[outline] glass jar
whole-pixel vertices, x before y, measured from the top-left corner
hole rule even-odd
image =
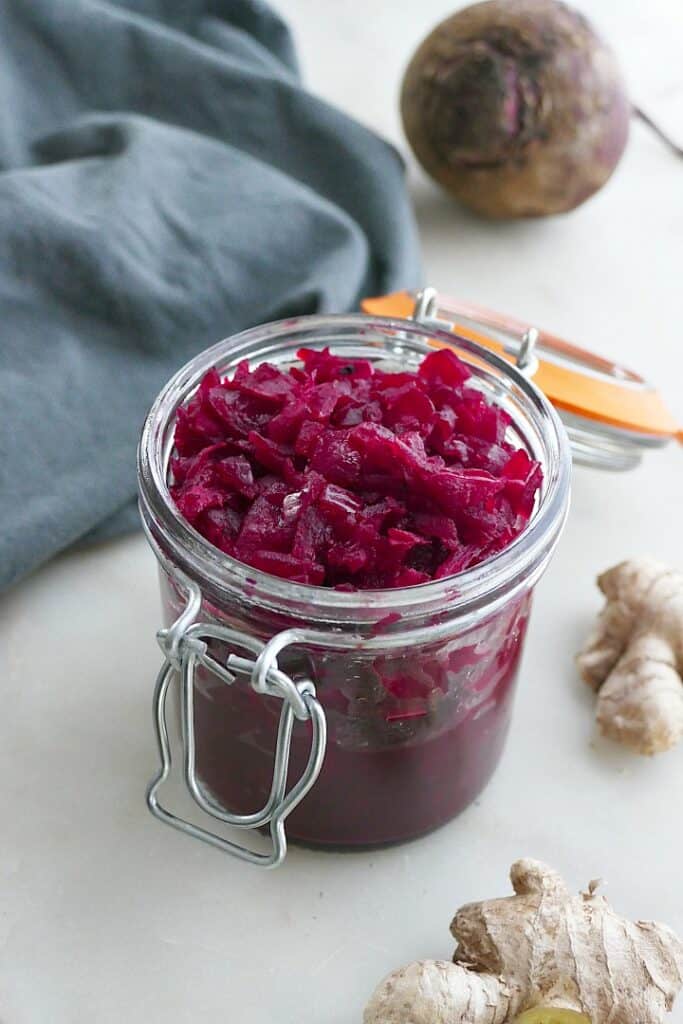
[[[506,737],[534,586],[547,565],[565,521],[569,496],[570,458],[565,431],[550,404],[516,367],[470,340],[412,322],[358,315],[295,318],[250,330],[202,352],[167,384],[150,410],[138,449],[140,502],[144,528],[159,561],[165,627],[159,637],[167,659],[156,689],[156,720],[163,764],[149,792],[150,809],[166,822],[250,860],[272,866],[285,856],[284,819],[290,839],[316,847],[355,848],[402,842],[432,830],[460,813],[482,790],[497,765]],[[530,525],[509,547],[491,559],[456,576],[403,589],[345,592],[293,583],[246,566],[216,549],[183,519],[171,499],[167,481],[176,410],[190,398],[209,367],[228,375],[241,359],[291,365],[298,347],[321,348],[391,368],[415,369],[434,344],[449,344],[473,371],[471,382],[511,416],[510,438],[543,465],[544,481]],[[181,696],[185,779],[195,800],[210,816],[243,828],[271,828],[272,853],[253,852],[219,833],[180,819],[161,806],[157,790],[170,771],[171,752],[165,718],[165,697],[177,680]]]

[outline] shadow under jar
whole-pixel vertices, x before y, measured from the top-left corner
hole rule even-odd
[[[295,681],[311,679],[328,725],[324,764],[313,787],[287,819],[287,836],[304,844],[341,849],[396,843],[427,833],[460,813],[480,792],[497,766],[507,733],[534,586],[547,565],[565,522],[569,497],[570,456],[566,436],[555,412],[539,391],[513,365],[466,339],[403,320],[386,320],[361,316],[302,317],[264,326],[226,340],[200,354],[171,380],[152,407],[143,431],[139,455],[140,504],[145,529],[159,562],[164,620],[169,627],[186,606],[188,582],[200,591],[202,605],[194,611],[204,624],[227,627],[264,644],[284,630],[304,629],[307,640],[286,645],[277,658],[277,667]],[[532,518],[523,533],[498,555],[458,575],[402,589],[346,592],[294,583],[258,571],[218,551],[182,518],[169,494],[168,475],[176,412],[192,395],[209,367],[228,376],[240,360],[292,365],[299,347],[325,348],[345,357],[370,360],[380,368],[415,370],[436,342],[450,345],[473,372],[470,382],[511,416],[509,439],[541,463],[544,479]],[[200,665],[192,683],[193,756],[197,782],[208,803],[236,814],[248,814],[268,801],[282,700],[255,690],[245,678],[231,684]],[[304,772],[311,746],[311,722],[294,722],[289,764],[290,785]],[[208,648],[216,662],[225,666],[230,654],[245,654],[223,639],[209,639]]]

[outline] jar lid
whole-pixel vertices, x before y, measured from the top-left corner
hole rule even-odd
[[[600,468],[623,470],[636,467],[647,448],[662,447],[675,438],[683,445],[683,429],[668,410],[660,393],[637,373],[550,333],[503,314],[443,296],[430,287],[418,292],[403,291],[380,297],[363,299],[361,305],[364,312],[387,317],[401,317],[444,328],[478,343],[523,368],[557,409],[566,427],[575,461]]]

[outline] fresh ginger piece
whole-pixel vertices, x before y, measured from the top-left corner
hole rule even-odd
[[[591,1024],[591,1020],[585,1015],[572,1010],[548,1007],[541,1007],[526,1011],[520,1015],[515,1019],[514,1024]]]
[[[615,913],[597,891],[597,883],[590,883],[587,892],[573,897],[559,874],[538,861],[524,859],[513,864],[510,875],[515,896],[465,905],[457,913],[450,928],[458,943],[453,962],[428,960],[415,962],[390,974],[377,988],[365,1010],[364,1024],[623,1024],[662,1024],[665,1012],[670,1010],[683,982],[683,944],[668,927],[650,922],[631,922]]]
[[[576,661],[585,681],[598,692],[596,715],[602,733],[630,747],[639,753],[649,755],[667,750],[676,745],[683,734],[683,575],[655,561],[640,559],[621,563],[599,576],[598,584],[607,601],[594,630]]]

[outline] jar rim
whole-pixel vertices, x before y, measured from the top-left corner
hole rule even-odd
[[[501,357],[462,335],[411,321],[360,314],[332,315],[294,317],[255,327],[222,340],[196,355],[169,380],[153,403],[143,426],[138,451],[138,479],[141,515],[147,536],[160,562],[172,574],[176,567],[198,583],[208,582],[218,591],[282,613],[305,608],[310,621],[370,623],[389,617],[412,618],[447,613],[449,619],[465,617],[503,601],[518,587],[532,585],[546,566],[564,525],[568,507],[570,479],[570,447],[564,428],[550,402],[521,371]],[[191,396],[206,371],[229,358],[228,367],[256,352],[261,362],[277,353],[299,347],[336,339],[364,346],[383,341],[402,353],[407,347],[421,358],[430,352],[435,341],[453,347],[475,372],[490,371],[512,388],[544,440],[544,480],[540,500],[527,526],[509,546],[483,562],[456,575],[408,587],[378,590],[343,591],[285,580],[254,568],[220,551],[186,521],[173,502],[168,485],[169,431],[178,408]]]

